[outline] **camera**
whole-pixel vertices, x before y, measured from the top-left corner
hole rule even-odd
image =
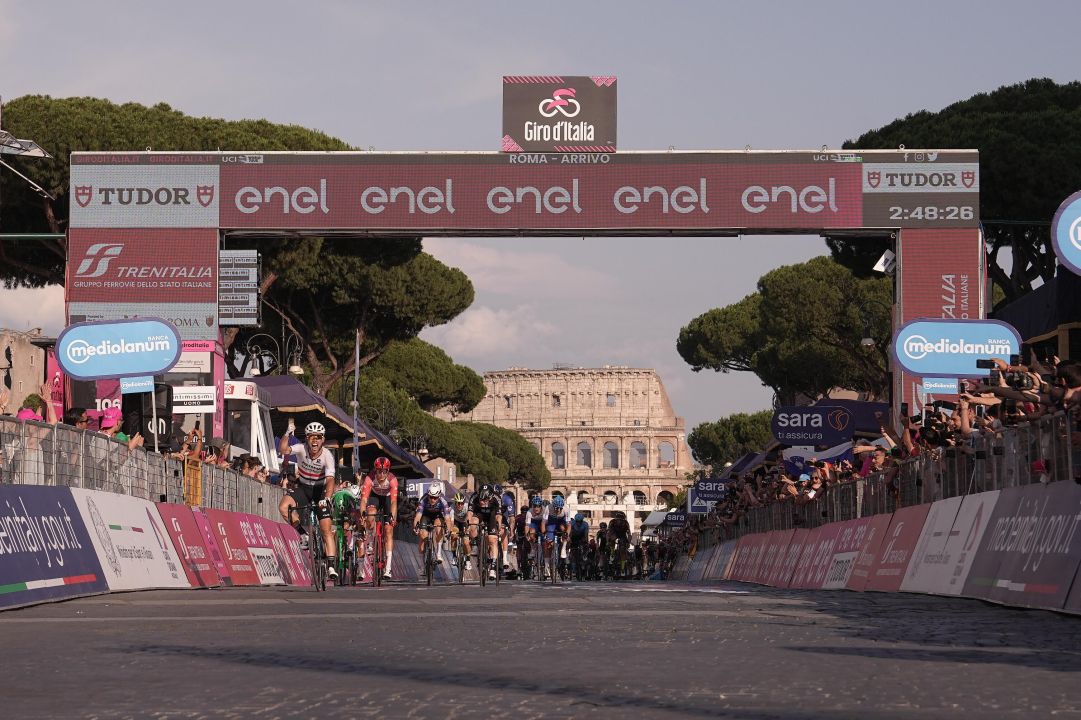
[[[1030,390],[1034,388],[1036,384],[1033,377],[1029,373],[1025,372],[1012,371],[1005,374],[1005,383],[1011,388],[1018,390]]]

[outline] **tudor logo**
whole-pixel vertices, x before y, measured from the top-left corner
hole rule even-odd
[[[196,196],[199,203],[205,208],[210,206],[214,198],[215,189],[213,185],[209,185],[205,186],[196,186]]]
[[[93,190],[93,186],[75,186],[75,197],[77,204],[81,207],[87,207],[92,200]]]
[[[878,188],[881,180],[881,173],[878,171],[869,171],[867,174],[867,181],[869,185],[873,188]]]
[[[962,171],[961,176],[961,180],[963,185],[967,188],[971,188],[974,184],[976,175],[974,171]]]

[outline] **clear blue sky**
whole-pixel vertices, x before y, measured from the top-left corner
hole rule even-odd
[[[1077,44],[1081,3],[1072,2],[670,2],[395,2],[187,2],[182,4],[0,0],[0,93],[7,99],[31,93],[168,104],[191,115],[265,119],[320,129],[358,146],[387,150],[497,150],[500,135],[502,74],[613,74],[619,77],[619,142],[622,149],[831,148],[913,111],[940,108],[976,93],[1038,76],[1069,82],[1081,75]],[[765,408],[771,397],[752,375],[692,374],[673,349],[679,328],[699,313],[743,298],[765,270],[826,252],[820,238],[752,238],[738,239],[494,239],[430,241],[428,250],[469,273],[477,288],[476,304],[453,324],[424,333],[477,371],[517,365],[546,368],[555,362],[657,367],[677,409],[691,425],[729,413]],[[0,291],[0,327],[59,329],[63,321],[59,294]]]

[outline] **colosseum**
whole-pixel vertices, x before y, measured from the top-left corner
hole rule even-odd
[[[550,370],[515,368],[484,373],[487,394],[472,412],[450,418],[488,423],[515,430],[535,445],[543,456],[553,478],[547,496],[564,495],[572,512],[582,511],[594,526],[617,510],[626,511],[634,532],[650,510],[667,508],[685,484],[684,478],[692,464],[683,418],[676,417],[660,377],[654,370],[614,366],[587,368],[557,366]]]

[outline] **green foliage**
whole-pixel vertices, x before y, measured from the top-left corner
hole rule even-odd
[[[459,413],[466,413],[473,409],[485,395],[485,388],[482,378],[470,368],[453,363],[452,359],[439,348],[415,337],[405,341],[397,340],[390,342],[384,352],[363,370],[370,377],[383,377],[393,386],[404,390],[415,399],[419,406],[429,412],[442,408],[448,407]]]
[[[351,146],[328,135],[298,126],[274,124],[264,120],[227,121],[222,119],[189,117],[163,103],[150,107],[135,103],[115,104],[106,100],[85,97],[58,99],[34,94],[6,102],[3,109],[4,128],[21,138],[33,139],[54,157],[50,158],[9,159],[12,165],[53,194],[55,202],[40,197],[21,179],[6,171],[0,172],[0,233],[58,233],[66,231],[68,216],[69,154],[74,151],[143,151],[150,147],[156,151],[198,151],[349,150]],[[36,242],[0,240],[0,276],[7,287],[20,286],[34,287],[64,283],[65,245],[63,241]]]
[[[528,490],[542,490],[550,485],[551,475],[536,447],[515,431],[484,423],[456,422],[454,426],[459,426],[471,433],[483,444],[492,450],[495,456],[506,461],[509,467],[508,480],[518,484]]]
[[[1081,187],[1081,88],[1079,81],[1060,85],[1045,77],[999,88],[992,93],[981,93],[937,112],[919,111],[845,143],[844,148],[873,149],[919,148],[924,149],[978,149],[980,153],[980,204],[991,257],[988,268],[996,285],[1002,287],[1009,302],[1032,290],[1032,282],[1040,277],[1045,282],[1054,276],[1055,266],[1048,228],[1058,204]],[[859,274],[867,273],[886,245],[886,241],[834,238],[826,240],[837,260]],[[1008,274],[996,261],[1000,250],[1012,252],[1012,269]],[[997,225],[1001,221],[1025,224],[1021,230],[1010,224]]]
[[[710,311],[694,319],[680,331],[676,350],[696,372],[706,368],[721,372],[752,371],[786,403],[794,402],[798,395],[817,398],[836,386],[869,392],[883,397],[888,387],[887,347],[890,336],[891,281],[887,278],[861,279],[828,257],[817,257],[805,263],[777,268],[760,278],[757,292],[730,306]],[[869,351],[860,345],[868,331],[877,344]]]
[[[732,462],[749,452],[761,452],[772,440],[770,425],[773,413],[767,409],[752,414],[738,413],[714,421],[700,424],[688,435],[687,441],[696,460],[703,465],[707,465],[716,470],[723,468],[726,463]]]

